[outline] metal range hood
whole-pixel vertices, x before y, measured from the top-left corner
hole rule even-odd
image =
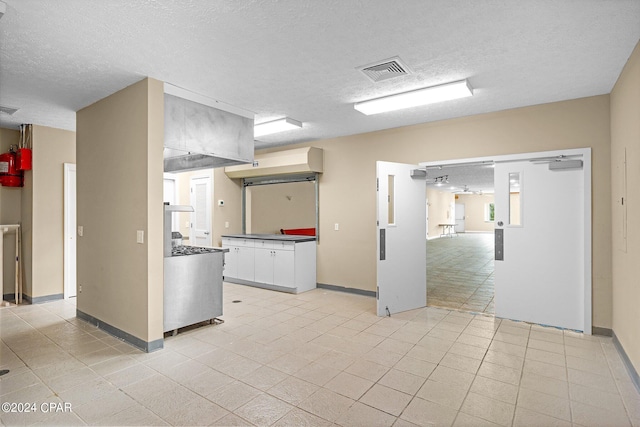
[[[165,84],[164,107],[164,172],[176,172],[235,165],[252,162],[254,154],[253,125],[253,118],[234,113],[187,99],[168,93]]]

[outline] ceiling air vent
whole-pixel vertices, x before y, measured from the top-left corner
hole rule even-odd
[[[0,105],[0,112],[5,113],[9,115],[13,115],[17,110],[18,112],[18,108],[14,108]]]
[[[397,56],[396,57],[363,66],[357,68],[371,80],[376,82],[406,75],[411,73],[409,69]]]

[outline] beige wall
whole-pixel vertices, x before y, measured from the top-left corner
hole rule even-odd
[[[613,330],[637,371],[640,371],[640,317],[639,313],[640,289],[637,282],[640,275],[640,217],[640,198],[638,197],[640,185],[640,103],[640,42],[636,47],[618,80],[611,94],[611,133],[612,153],[611,157],[612,175],[611,189],[612,207],[612,232],[613,248],[612,252],[613,270]],[[626,148],[626,195],[625,199],[626,215],[622,203],[624,192],[624,154]]]
[[[428,227],[427,234],[429,238],[439,237],[443,232],[443,228],[438,224],[445,224],[454,223],[455,221],[451,207],[454,202],[454,195],[449,192],[439,190],[433,187],[427,187],[426,191],[428,207],[427,213],[428,217]]]
[[[298,182],[294,183],[287,183],[249,187],[247,191],[247,200],[250,200],[251,212],[250,233],[273,234],[280,234],[280,229],[301,228],[315,228],[315,184],[311,182]]]
[[[21,210],[22,188],[0,186],[0,224],[19,224],[21,221]],[[15,262],[14,258],[15,250],[15,233],[7,233],[4,237],[4,243],[3,276],[3,294],[13,294],[15,291]],[[10,145],[17,145],[19,141],[19,131],[4,128],[0,128],[0,153],[4,153],[8,152]]]
[[[320,179],[320,243],[318,247],[318,282],[373,291],[376,287],[375,162],[379,160],[413,163],[563,149],[591,147],[593,162],[593,325],[601,327],[611,328],[611,267],[610,148],[609,95],[592,97],[534,106],[486,114],[313,142],[297,146],[314,146],[324,149],[324,171]],[[336,222],[340,223],[340,232],[329,231]]]
[[[465,205],[465,231],[470,232],[494,232],[494,222],[489,222],[485,221],[485,204],[494,203],[494,194],[488,194],[479,195],[473,194],[461,194],[457,196],[456,204],[457,203]]]
[[[83,290],[78,293],[77,306],[79,310],[147,342],[162,339],[163,281],[163,152],[164,127],[163,98],[163,83],[152,79],[143,80],[77,112],[77,224],[84,227],[84,236],[78,238],[78,284]],[[144,230],[145,244],[136,243],[136,230]]]
[[[32,198],[31,269],[31,284],[26,286],[31,289],[29,295],[35,298],[46,296],[63,294],[64,288],[64,183],[63,163],[76,163],[76,137],[75,132],[41,126],[33,125],[33,168],[31,172],[32,188]]]

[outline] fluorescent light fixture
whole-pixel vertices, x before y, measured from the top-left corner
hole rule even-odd
[[[288,117],[280,119],[255,125],[254,128],[254,138],[262,136],[294,129],[302,128],[302,123]]]
[[[365,101],[359,102],[354,104],[354,108],[364,114],[369,115],[375,114],[434,103],[466,97],[473,95],[473,90],[466,79],[459,81],[415,90]]]

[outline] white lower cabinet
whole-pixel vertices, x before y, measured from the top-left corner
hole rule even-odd
[[[316,287],[316,241],[310,241],[297,242],[272,239],[255,239],[250,242],[242,238],[223,237],[223,247],[230,250],[225,260],[225,280],[232,282],[292,292],[303,292]]]

